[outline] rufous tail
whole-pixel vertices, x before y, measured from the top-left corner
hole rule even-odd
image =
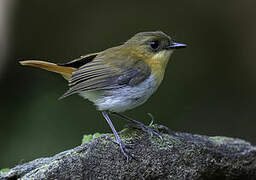
[[[60,66],[56,64],[48,62],[35,60],[27,60],[25,61],[20,61],[20,64],[27,66],[30,66],[39,68],[54,72],[61,74],[66,80],[69,80],[71,76],[73,71],[76,70],[75,68],[71,67]]]

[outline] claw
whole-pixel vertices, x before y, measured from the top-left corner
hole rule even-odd
[[[162,142],[163,138],[160,134],[155,131],[151,129],[152,130],[154,135],[158,137]]]

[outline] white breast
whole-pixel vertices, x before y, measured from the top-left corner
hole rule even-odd
[[[98,110],[103,111],[103,110],[107,110],[115,112],[122,112],[136,107],[142,104],[155,92],[158,87],[158,86],[155,81],[153,74],[151,74],[148,78],[136,86],[134,87],[129,86],[112,90],[93,91],[80,93],[80,95],[87,99],[91,101],[96,105]]]

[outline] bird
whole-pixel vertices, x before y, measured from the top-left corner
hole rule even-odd
[[[174,50],[184,48],[188,45],[176,42],[168,35],[161,31],[148,31],[137,33],[121,45],[106,49],[100,52],[88,54],[66,63],[59,63],[59,64],[38,60],[24,60],[19,63],[23,65],[35,67],[61,74],[68,82],[69,89],[59,98],[61,99],[74,94],[79,94],[84,98],[94,103],[98,111],[100,111],[110,127],[116,139],[108,138],[119,145],[122,153],[127,159],[134,156],[128,149],[126,144],[122,141],[109,116],[114,115],[127,120],[142,130],[151,135],[155,135],[162,139],[161,135],[154,130],[140,122],[123,114],[123,112],[133,109],[145,103],[152,94],[156,91],[163,80],[168,61]]]

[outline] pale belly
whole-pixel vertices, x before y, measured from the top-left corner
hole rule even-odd
[[[91,91],[83,92],[79,94],[86,99],[87,99],[92,102],[96,105],[98,110],[103,111],[108,110],[114,112],[122,112],[127,110],[132,109],[142,104],[155,92],[158,87],[158,86],[152,74],[151,74],[148,79],[147,79],[136,86],[134,87],[129,86],[113,90]]]

